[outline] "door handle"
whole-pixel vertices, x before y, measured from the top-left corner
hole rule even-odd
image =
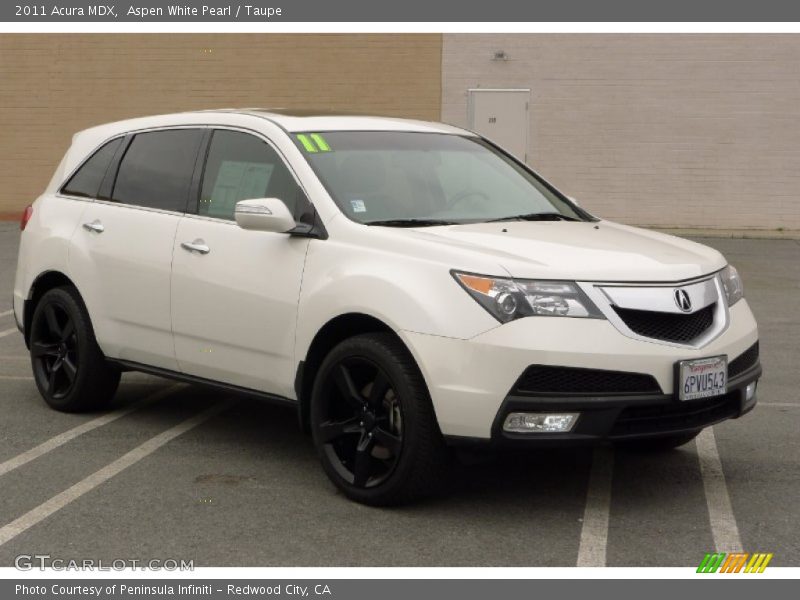
[[[182,242],[181,247],[188,251],[192,252],[196,252],[204,255],[209,253],[210,249],[205,243],[202,239],[198,238],[191,242]]]
[[[86,230],[92,232],[98,233],[102,233],[104,231],[104,227],[99,220],[95,219],[95,220],[89,223],[85,223],[81,226]]]

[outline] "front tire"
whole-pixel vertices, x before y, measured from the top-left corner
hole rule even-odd
[[[95,409],[104,405],[113,397],[120,379],[120,371],[108,364],[96,342],[89,318],[80,296],[74,288],[66,286],[52,289],[43,295],[37,304],[31,321],[30,352],[34,379],[41,395],[49,406],[62,412],[80,412]]]
[[[369,505],[394,505],[413,501],[437,491],[446,473],[448,454],[437,423],[427,388],[416,364],[406,348],[395,336],[387,333],[372,333],[353,337],[337,345],[323,361],[315,379],[311,402],[311,426],[313,438],[325,472],[334,484],[350,499]]]

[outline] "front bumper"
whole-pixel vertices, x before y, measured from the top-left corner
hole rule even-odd
[[[450,442],[469,441],[571,443],[604,439],[651,436],[699,429],[719,421],[740,416],[751,409],[755,402],[744,403],[744,388],[761,375],[761,367],[757,363],[730,380],[724,402],[694,401],[680,402],[675,398],[674,369],[677,361],[725,354],[730,362],[753,346],[758,340],[757,326],[747,303],[743,300],[731,307],[729,325],[721,335],[701,348],[681,347],[630,338],[622,335],[607,321],[591,319],[549,318],[523,318],[501,326],[468,340],[440,337],[404,331],[401,335],[415,357],[426,379],[441,430]],[[658,393],[642,395],[614,395],[605,391],[578,397],[519,396],[510,391],[525,369],[532,364],[646,374],[657,382]],[[514,410],[536,412],[547,411],[582,412],[572,432],[553,434],[512,434],[501,432],[506,413]],[[633,427],[632,422],[645,423],[650,417],[662,424],[656,428]]]
[[[620,396],[607,395],[590,398],[578,397],[537,397],[507,396],[493,422],[490,442],[505,445],[529,444],[556,445],[613,440],[635,439],[691,432],[731,418],[738,418],[753,409],[757,402],[756,395],[746,400],[746,387],[759,379],[761,372],[760,363],[756,363],[750,369],[728,382],[728,393],[722,396],[693,401],[680,401],[674,395]],[[581,414],[572,430],[566,433],[514,433],[503,431],[502,427],[509,412],[576,412]],[[452,443],[466,442],[471,438],[450,438]]]

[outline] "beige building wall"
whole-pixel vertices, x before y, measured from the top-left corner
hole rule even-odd
[[[34,35],[0,35],[0,216],[17,219],[21,210],[43,190],[75,132],[95,124],[148,114],[222,107],[268,107],[323,108],[439,120],[441,102],[441,35],[280,35],[254,34]]]
[[[529,160],[541,173],[591,211],[606,218],[634,224],[710,228],[773,228],[800,229],[800,35],[638,35],[574,34],[468,35],[446,34],[443,43],[443,120],[460,125],[467,125],[467,89],[476,87],[531,88]],[[510,57],[508,61],[491,61],[495,52],[502,50]]]

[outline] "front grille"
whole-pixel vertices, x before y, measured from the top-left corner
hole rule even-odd
[[[619,395],[642,394],[661,394],[662,390],[652,375],[628,372],[541,365],[531,365],[523,373],[517,382],[512,393],[518,395]]]
[[[680,430],[700,428],[737,415],[740,408],[739,392],[732,392],[722,396],[708,399],[678,402],[674,401],[667,404],[625,408],[620,414],[611,432],[611,436],[619,436],[667,432]]]
[[[759,343],[757,342],[749,348],[743,353],[729,363],[728,368],[728,378],[734,378],[757,364],[759,360]]]
[[[688,343],[706,332],[713,324],[715,308],[716,304],[712,304],[694,313],[683,314],[659,312],[613,307],[618,315],[633,332],[645,337],[679,343]]]

